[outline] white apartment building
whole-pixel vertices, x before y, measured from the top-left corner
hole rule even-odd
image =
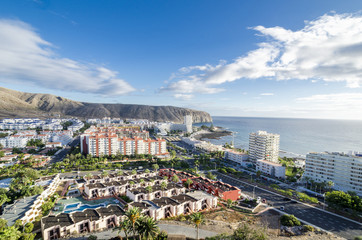
[[[24,148],[26,145],[29,139],[30,138],[24,137],[19,137],[7,136],[9,137],[1,138],[0,139],[0,144],[5,148],[15,148],[13,147],[20,148]]]
[[[303,176],[312,179],[317,182],[324,182],[332,181],[334,184],[334,189],[345,191],[352,191],[356,192],[360,196],[362,196],[362,155],[354,153],[347,154],[335,152],[324,152],[322,153],[311,153],[307,154],[306,159],[305,172]]]
[[[249,159],[255,162],[255,164],[257,160],[264,160],[272,162],[277,163],[279,162],[278,158],[279,154],[279,145],[280,135],[276,134],[269,133],[265,131],[259,131],[254,133],[250,133],[249,138]]]
[[[193,129],[192,128],[193,118],[192,120],[192,115],[186,115],[184,118],[184,123],[186,126],[186,132],[188,133],[192,133]]]
[[[283,166],[281,164],[263,160],[257,160],[256,165],[256,171],[260,171],[263,173],[265,173],[273,177],[281,178],[285,178],[285,172],[286,168]]]
[[[225,150],[224,157],[225,159],[230,160],[239,164],[243,166],[247,165],[246,164],[246,162],[249,158],[249,155],[243,152],[240,152],[236,151],[229,149],[231,150]]]

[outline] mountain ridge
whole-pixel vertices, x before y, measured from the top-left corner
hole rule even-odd
[[[185,115],[193,115],[193,122],[211,122],[212,119],[209,113],[192,109],[170,106],[157,106],[133,104],[90,103],[76,101],[62,97],[49,94],[22,92],[0,87],[0,118],[29,117],[37,117],[41,118],[52,117],[77,117],[82,119],[89,118],[101,118],[105,117],[120,118],[130,118],[147,119],[153,121],[172,121],[178,123],[182,123]]]

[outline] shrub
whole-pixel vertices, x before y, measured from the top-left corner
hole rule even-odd
[[[97,236],[93,235],[90,235],[88,238],[88,240],[97,240]]]
[[[301,224],[299,220],[293,215],[283,215],[282,217],[281,215],[280,221],[281,219],[281,224],[285,226],[289,226],[291,227],[296,226],[300,226]]]
[[[313,232],[314,231],[314,227],[309,225],[304,225],[303,227],[303,231],[306,232]]]
[[[157,240],[167,240],[168,236],[168,233],[165,231],[161,231],[157,236]]]
[[[362,240],[362,236],[358,236],[353,239],[355,240]]]

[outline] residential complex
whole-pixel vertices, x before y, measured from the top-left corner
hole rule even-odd
[[[41,223],[42,234],[44,240],[70,237],[73,234],[79,234],[105,230],[118,226],[121,221],[125,218],[124,214],[126,209],[132,207],[138,207],[144,215],[154,218],[156,220],[183,214],[187,214],[217,207],[218,198],[205,192],[197,191],[190,191],[180,184],[170,182],[164,186],[162,182],[169,182],[162,177],[157,175],[161,172],[138,172],[136,175],[126,171],[121,174],[108,174],[107,176],[95,175],[76,180],[67,180],[65,187],[66,190],[70,184],[76,184],[79,188],[84,199],[95,201],[101,199],[114,199],[119,200],[102,204],[89,206],[79,202],[75,204],[68,204],[63,207],[60,212],[52,213],[42,218]],[[131,198],[132,202],[128,204],[118,197],[120,195],[126,195]],[[65,192],[61,193],[64,197]]]
[[[259,131],[254,133],[250,133],[249,138],[249,158],[256,163],[257,160],[265,160],[271,162],[278,163],[279,149],[279,143],[280,135],[276,134],[269,133],[265,131]]]
[[[91,154],[92,156],[96,156],[118,154],[126,155],[139,154],[148,154],[161,156],[168,154],[165,140],[161,139],[152,139],[147,136],[149,136],[147,131],[139,131],[139,128],[107,127],[95,127],[93,126],[80,136],[81,146],[81,152],[85,154]]]
[[[63,146],[67,144],[72,141],[73,132],[69,130],[50,130],[40,131],[39,134],[34,130],[19,130],[17,133],[0,139],[0,144],[5,148],[25,148],[29,140],[34,139],[40,139],[45,145],[49,142],[58,146]]]
[[[335,152],[325,152],[321,153],[310,153],[306,155],[305,172],[303,176],[311,179],[317,182],[325,182],[332,181],[334,184],[334,188],[339,190],[346,191],[353,191],[362,197],[362,155],[360,154],[352,153],[348,154]]]
[[[19,130],[33,129],[38,128],[36,129],[51,130],[63,130],[63,126],[61,124],[65,122],[71,122],[72,124],[68,129],[72,131],[77,131],[84,126],[84,123],[78,119],[74,118],[66,119],[60,119],[54,118],[42,120],[38,118],[15,118],[13,119],[4,119],[0,120],[0,129]]]

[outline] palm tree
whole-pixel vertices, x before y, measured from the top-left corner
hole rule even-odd
[[[88,180],[92,178],[94,176],[90,173],[87,173],[84,177]]]
[[[150,171],[151,170],[147,169],[146,168],[145,173],[150,173]]]
[[[159,165],[157,164],[153,164],[152,167],[154,170],[155,171],[157,171],[159,169]]]
[[[306,176],[305,175],[304,179],[306,182],[306,188],[308,184],[311,179],[310,177]]]
[[[334,182],[332,181],[328,181],[327,184],[328,188],[329,186],[330,192],[333,186],[334,186]]]
[[[177,183],[180,181],[178,176],[177,175],[173,175],[172,178],[172,182]]]
[[[191,179],[187,179],[185,183],[184,183],[187,188],[191,188],[190,187],[193,182]]]
[[[122,176],[123,175],[123,171],[122,170],[118,170],[116,173],[117,176]]]
[[[154,189],[150,186],[148,186],[144,189],[149,193],[151,193],[153,190]]]
[[[166,190],[167,188],[167,183],[166,182],[162,182],[160,185],[162,190]]]
[[[159,232],[159,228],[156,223],[154,219],[150,217],[143,217],[145,218],[141,218],[139,222],[141,229],[141,231],[146,239],[146,240],[150,239],[154,239],[158,234]]]
[[[230,199],[227,199],[227,207],[230,208],[232,207],[233,203],[234,202]]]
[[[166,176],[165,176],[162,178],[166,181],[168,181],[168,177]]]
[[[191,216],[191,220],[195,225],[197,229],[197,240],[199,239],[199,226],[204,223],[204,215],[203,217],[202,213],[198,212],[197,213],[193,213]]]
[[[198,171],[198,170],[200,163],[197,159],[194,163],[196,167],[196,171]]]
[[[134,169],[131,171],[132,175],[136,175],[137,173],[138,172]]]
[[[141,212],[139,208],[137,207],[130,207],[125,213],[125,215],[130,222],[132,227],[133,237],[134,239],[136,235],[136,223],[139,219],[141,216]]]
[[[142,187],[143,186],[145,182],[144,179],[140,179],[140,183]]]
[[[134,181],[130,181],[129,184],[131,188],[133,185],[135,185],[135,182]]]
[[[101,175],[103,178],[107,177],[109,175],[108,171],[103,171]]]
[[[121,222],[120,222],[119,226],[114,229],[114,231],[118,231],[119,236],[121,240],[122,240],[121,233],[124,232],[125,234],[126,240],[128,240],[128,235],[131,229],[131,224],[129,220],[127,219],[125,220]]]

